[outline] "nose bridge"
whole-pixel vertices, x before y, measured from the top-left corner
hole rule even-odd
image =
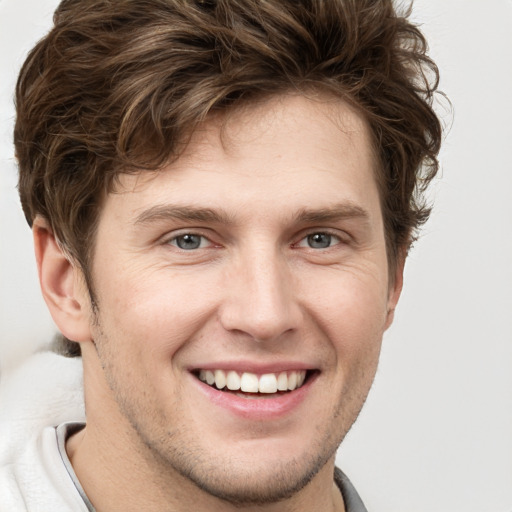
[[[233,267],[230,279],[228,298],[224,306],[222,321],[225,328],[231,331],[237,331],[246,333],[255,340],[263,341],[275,339],[286,332],[296,329],[300,316],[300,312],[294,291],[294,285],[289,266],[283,256],[276,247],[270,247],[266,245],[261,245],[244,251],[240,253],[236,263]]]

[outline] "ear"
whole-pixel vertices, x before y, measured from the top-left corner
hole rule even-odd
[[[391,325],[394,319],[394,314],[403,286],[403,278],[405,262],[407,253],[407,249],[404,249],[399,251],[395,265],[394,279],[390,283],[388,295],[387,314],[385,326],[387,330]]]
[[[90,328],[90,299],[80,270],[61,249],[48,223],[44,218],[37,216],[32,227],[36,259],[40,284],[43,296],[52,317],[58,328],[65,337],[75,342],[89,341],[91,337]]]

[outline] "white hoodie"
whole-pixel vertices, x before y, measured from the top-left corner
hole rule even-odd
[[[56,426],[69,422],[85,422],[81,358],[67,358],[52,352],[42,352],[34,355],[16,370],[3,377],[0,383],[0,512],[85,512],[89,510],[75,486],[64,464],[57,444]]]

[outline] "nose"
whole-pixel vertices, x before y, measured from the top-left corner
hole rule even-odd
[[[227,331],[248,336],[256,341],[265,342],[277,340],[284,335],[296,331],[300,325],[302,314],[292,273],[286,261],[275,251],[260,250],[241,256],[237,262],[231,266],[225,284],[225,300],[220,309],[220,320],[222,325]]]

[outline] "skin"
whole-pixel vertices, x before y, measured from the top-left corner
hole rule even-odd
[[[97,511],[344,510],[341,496],[333,484],[334,453],[361,410],[375,374],[383,334],[391,322],[402,284],[402,263],[398,262],[394,281],[390,283],[382,217],[368,129],[361,117],[339,100],[288,95],[271,99],[222,116],[212,117],[197,130],[183,155],[160,172],[121,176],[118,189],[104,200],[98,226],[92,274],[99,309],[93,313],[80,271],[62,252],[43,219],[35,219],[34,235],[42,289],[54,319],[64,335],[82,344],[87,427],[68,441],[67,450],[78,478]],[[228,366],[265,368],[300,365],[313,371],[302,397],[287,411],[266,418],[258,404],[245,417],[215,403],[191,369]],[[179,249],[185,234],[197,235],[201,245],[191,250]],[[314,244],[313,234],[322,234],[320,247]]]

